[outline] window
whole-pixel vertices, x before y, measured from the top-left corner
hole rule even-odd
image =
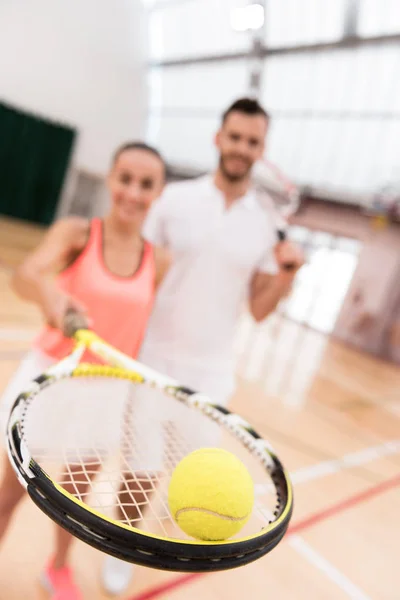
[[[347,0],[336,0],[332,1],[316,0],[268,0],[267,4],[266,25],[266,42],[269,47],[286,46],[292,46],[337,40],[343,35],[344,23],[347,6]]]
[[[164,6],[153,11],[150,16],[150,55],[152,60],[167,60],[183,58],[199,55],[245,51],[249,48],[249,37],[244,33],[235,32],[231,26],[230,20],[231,10],[247,3],[242,0],[188,0],[188,1]]]
[[[400,33],[400,3],[396,0],[360,0],[359,5],[359,22],[358,33],[362,36],[370,36],[395,33]]]
[[[342,49],[311,53],[271,57],[265,62],[263,101],[273,116],[268,147],[271,160],[277,164],[297,183],[328,191],[340,197],[347,194],[363,194],[379,188],[397,178],[400,171],[400,114],[399,110],[400,80],[396,75],[400,70],[400,54],[396,45],[383,45],[353,49]]]
[[[293,227],[290,231],[290,237],[302,245],[305,250],[307,261],[296,277],[294,288],[289,298],[281,306],[282,313],[291,319],[324,333],[330,333],[333,329],[356,267],[361,246],[359,241],[347,238],[337,237],[325,232],[312,232],[302,227]]]
[[[219,125],[222,112],[237,97],[247,92],[247,79],[246,60],[230,61],[203,64],[151,69],[149,79],[151,104],[148,131],[148,139],[162,150],[170,161],[201,168],[208,168],[215,164],[215,156],[212,140]]]

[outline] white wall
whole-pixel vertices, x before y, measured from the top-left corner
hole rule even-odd
[[[128,139],[140,137],[144,134],[147,114],[147,93],[145,67],[146,53],[146,29],[142,4],[137,0],[0,0],[0,99],[21,108],[76,127],[80,131],[73,162],[78,168],[101,174],[107,169],[111,154],[117,145]]]

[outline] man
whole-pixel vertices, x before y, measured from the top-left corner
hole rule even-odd
[[[221,126],[214,139],[219,153],[219,164],[215,173],[194,180],[170,184],[162,197],[153,208],[145,223],[145,235],[150,242],[167,247],[172,253],[173,263],[158,293],[140,358],[142,362],[208,395],[219,404],[226,404],[234,389],[233,341],[238,317],[246,300],[255,321],[261,321],[275,309],[281,298],[288,293],[296,273],[304,262],[299,249],[289,242],[277,243],[276,225],[257,199],[251,183],[251,173],[254,163],[263,156],[270,117],[255,99],[242,98],[231,105],[223,115]],[[104,587],[111,593],[120,593],[129,582],[132,566],[107,556],[103,578]],[[289,271],[283,267],[290,262],[295,267]]]

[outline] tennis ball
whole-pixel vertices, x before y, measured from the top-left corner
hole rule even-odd
[[[238,533],[250,517],[254,502],[254,486],[251,476],[242,462],[233,454],[225,450],[217,448],[204,448],[195,451],[186,456],[177,466],[171,476],[168,492],[168,500],[170,511],[176,522],[185,533],[200,540],[219,541],[227,539]]]

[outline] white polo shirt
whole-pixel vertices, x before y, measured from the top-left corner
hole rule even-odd
[[[166,359],[170,365],[182,365],[169,374],[174,377],[186,372],[204,372],[233,381],[233,343],[238,316],[248,295],[251,278],[257,270],[275,274],[277,267],[274,259],[273,248],[276,243],[276,234],[273,225],[257,200],[253,190],[238,200],[227,210],[223,195],[215,186],[211,175],[194,180],[170,184],[161,198],[153,206],[146,221],[144,235],[151,243],[169,248],[173,256],[173,263],[159,289],[141,355],[160,369],[160,360]],[[197,382],[183,381],[194,386]]]

